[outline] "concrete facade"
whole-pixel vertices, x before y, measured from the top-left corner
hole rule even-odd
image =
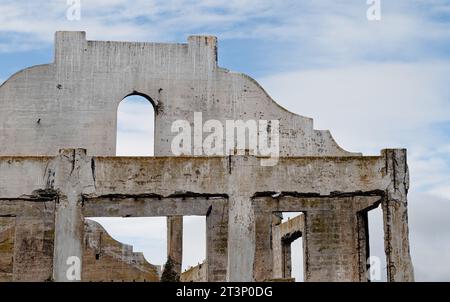
[[[274,257],[278,252],[272,243],[273,226],[278,223],[276,212],[304,212],[303,238],[305,261],[305,281],[366,281],[366,260],[370,253],[367,247],[367,212],[381,203],[384,215],[385,242],[389,281],[414,281],[413,270],[409,250],[407,211],[408,171],[405,149],[386,149],[378,156],[367,156],[345,151],[336,144],[329,131],[314,130],[312,119],[291,113],[281,107],[250,77],[217,66],[217,42],[215,37],[190,36],[187,44],[173,44],[87,41],[84,32],[57,32],[55,42],[55,63],[32,67],[18,72],[0,86],[0,225],[0,278],[16,280],[46,280],[67,281],[68,258],[76,256],[84,268],[84,217],[141,217],[168,216],[168,252],[181,273],[182,249],[182,216],[191,215],[205,216],[207,225],[206,280],[211,281],[263,281],[279,277],[279,265]],[[246,155],[237,150],[227,150],[227,157],[187,156],[174,157],[171,148],[171,141],[175,135],[171,129],[173,122],[183,119],[193,124],[194,112],[201,112],[204,119],[215,119],[225,124],[225,120],[279,120],[280,152],[278,164],[272,167],[261,166],[259,154]],[[155,107],[155,157],[115,157],[117,109],[122,98],[132,94],[145,96]],[[29,273],[20,273],[23,266],[36,268]],[[33,262],[32,253],[40,253],[39,263]],[[25,241],[30,247],[19,249]]]
[[[291,252],[291,243],[301,237],[305,230],[305,216],[301,214],[281,224],[281,218],[272,227],[273,262],[273,278],[280,278],[282,279],[291,278],[292,269]],[[296,251],[301,253],[304,257],[304,251]],[[281,217],[279,214],[277,217]]]
[[[204,282],[208,281],[207,278],[207,266],[206,262],[202,262],[204,263],[199,264],[196,266],[190,268],[183,272],[181,275],[180,281],[183,282]]]

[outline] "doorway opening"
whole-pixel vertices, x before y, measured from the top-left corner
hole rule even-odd
[[[381,204],[377,207],[367,212],[368,220],[369,248],[369,256],[367,260],[368,279],[371,282],[387,282],[387,269],[385,252],[384,247],[383,215],[382,211]]]
[[[197,267],[201,270],[201,267],[204,263],[206,259],[206,216],[183,216],[183,243],[182,266],[182,271],[184,272],[192,268]]]
[[[304,281],[304,254],[303,239],[305,214],[301,212],[281,212],[275,213],[274,224],[272,231],[273,241],[272,240],[274,255],[274,278],[290,279],[294,279],[296,283]]]

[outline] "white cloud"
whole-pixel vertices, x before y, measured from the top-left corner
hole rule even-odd
[[[379,22],[367,22],[366,11],[368,7],[364,1],[350,3],[342,0],[294,1],[249,0],[245,1],[205,0],[200,1],[184,0],[138,0],[131,2],[124,0],[104,1],[81,1],[81,21],[69,21],[65,18],[67,7],[66,2],[57,0],[43,1],[22,1],[4,0],[0,9],[0,32],[9,37],[8,41],[1,42],[0,51],[13,51],[36,48],[52,42],[54,32],[58,30],[86,30],[89,39],[112,40],[169,41],[184,39],[187,34],[204,33],[219,35],[221,39],[236,38],[250,38],[274,42],[287,41],[295,42],[297,46],[292,55],[298,57],[308,57],[315,60],[315,63],[340,64],[356,59],[362,60],[369,55],[375,58],[379,55],[401,57],[427,55],[422,46],[424,42],[435,43],[449,39],[448,23],[434,20],[433,16],[437,12],[441,14],[448,10],[450,6],[434,1],[383,1],[383,19]],[[422,5],[427,5],[427,10],[420,9]]]
[[[425,281],[438,280],[450,280],[450,272],[443,263],[450,263],[449,248],[446,231],[450,227],[448,218],[450,214],[450,143],[434,128],[434,124],[450,121],[450,92],[445,83],[450,74],[447,62],[433,62],[429,63],[401,63],[367,64],[353,67],[311,70],[283,73],[264,78],[260,81],[276,101],[291,111],[315,118],[315,127],[319,129],[330,129],[342,146],[352,151],[363,151],[369,154],[378,154],[381,148],[404,147],[408,148],[411,183],[409,198],[411,241],[411,249],[417,280]],[[139,116],[143,111],[140,105],[132,102],[129,107],[124,109],[127,130],[138,129],[129,133],[121,133],[131,141],[138,142],[138,145],[129,144],[129,150],[134,153],[149,134],[145,134],[146,127],[140,128],[147,119],[146,115]],[[193,257],[204,250],[204,245],[196,244],[184,246],[190,264],[195,264],[202,261],[203,257]],[[372,225],[372,237],[382,238],[382,220],[373,218]],[[373,253],[383,257],[383,240],[376,240],[372,249]],[[191,230],[185,233],[186,237],[196,238],[200,231]],[[200,228],[200,224],[193,223],[192,228]],[[130,231],[129,235],[135,235],[136,231]],[[298,275],[298,266],[293,271]]]
[[[417,280],[450,280],[448,265],[450,261],[449,231],[450,173],[448,136],[444,136],[433,126],[437,123],[450,121],[450,89],[447,84],[450,74],[448,52],[439,53],[439,48],[450,41],[449,23],[450,15],[450,3],[437,0],[382,1],[382,22],[370,22],[366,20],[366,1],[349,2],[341,0],[299,1],[214,0],[191,1],[174,0],[158,1],[138,0],[134,1],[116,0],[82,1],[81,21],[68,21],[65,17],[67,6],[64,0],[36,1],[0,0],[0,52],[12,52],[37,49],[52,44],[54,32],[58,30],[86,30],[88,39],[140,41],[179,41],[189,34],[206,33],[218,35],[221,39],[248,38],[270,41],[282,48],[288,43],[291,48],[283,58],[292,71],[268,76],[260,81],[276,101],[294,112],[314,118],[316,129],[330,129],[339,143],[348,150],[374,154],[387,147],[407,147],[411,174],[410,213],[411,245]],[[143,251],[150,262],[158,264],[165,262],[165,219],[158,220],[138,219],[100,220],[115,239],[134,245],[135,249]],[[118,155],[152,155],[153,144],[152,111],[136,104],[120,108]],[[198,250],[204,250],[204,245],[196,244],[184,247],[192,265],[200,261]],[[193,221],[185,235],[195,239],[202,226]],[[308,66],[309,70],[296,70],[298,65]],[[385,62],[377,64],[367,62]]]
[[[125,99],[120,103],[118,110],[118,118],[117,125],[118,129],[117,136],[117,147],[116,154],[119,156],[152,156],[154,153],[154,110],[152,105],[142,97],[133,96]]]
[[[450,230],[450,199],[439,198],[432,195],[419,193],[412,193],[409,198],[409,214],[410,236],[411,252],[417,281],[450,281],[450,271],[449,267],[450,261],[450,233],[447,231]]]
[[[400,63],[366,64],[340,68],[320,69],[283,73],[264,78],[260,81],[276,101],[291,111],[314,118],[316,129],[330,129],[339,144],[350,151],[359,151],[377,155],[382,148],[408,147],[408,151],[411,180],[411,189],[409,193],[409,205],[411,250],[417,281],[449,281],[450,248],[448,231],[450,227],[450,150],[448,136],[439,131],[439,123],[450,123],[450,91],[446,82],[450,77],[449,61],[425,63]],[[382,226],[381,221],[375,221],[373,235],[381,238]],[[374,243],[373,250],[382,256],[383,252],[383,241],[379,240]]]

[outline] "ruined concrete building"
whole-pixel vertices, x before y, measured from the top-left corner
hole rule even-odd
[[[191,36],[186,44],[173,44],[87,41],[84,32],[56,32],[54,62],[21,70],[0,86],[0,281],[66,281],[77,280],[74,267],[80,266],[82,281],[98,280],[157,281],[160,274],[159,268],[146,262],[141,255],[113,240],[95,223],[87,221],[84,217],[168,217],[168,255],[176,262],[176,271],[181,272],[183,215],[203,215],[206,220],[206,262],[183,275],[182,280],[233,281],[264,281],[290,277],[290,241],[302,237],[305,281],[367,281],[368,235],[368,212],[381,204],[383,213],[385,249],[388,281],[414,281],[409,248],[407,214],[408,170],[405,149],[384,149],[378,157],[346,152],[336,144],[329,131],[314,130],[312,119],[289,112],[274,102],[256,81],[245,75],[219,67],[217,63],[217,46],[215,37]],[[177,120],[193,121],[193,112],[202,112],[203,118],[221,121],[231,120],[279,120],[279,159],[275,166],[262,166],[258,155],[234,151],[226,156],[176,156],[171,152],[172,124]],[[130,95],[144,96],[155,108],[155,157],[115,157],[117,108],[123,98]],[[281,212],[300,212],[304,214],[281,225]]]

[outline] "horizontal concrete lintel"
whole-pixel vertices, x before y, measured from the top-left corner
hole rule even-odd
[[[351,202],[353,205],[353,210],[357,212],[374,209],[384,198],[384,194],[382,195],[364,195],[342,196],[294,196],[279,196],[275,198],[270,196],[254,198],[253,197],[252,202],[256,212],[303,212],[321,210],[330,210],[341,202]]]
[[[374,190],[370,191],[364,191],[344,192],[334,191],[327,195],[321,195],[320,193],[308,192],[302,193],[304,192],[276,192],[272,191],[262,192],[257,192],[253,195],[253,199],[270,197],[273,198],[291,197],[306,198],[323,198],[334,199],[338,197],[342,197],[342,198],[346,197],[367,196],[378,196],[382,197],[385,195],[385,191],[381,190]]]
[[[251,197],[256,197],[277,195],[304,197],[342,197],[360,195],[381,195],[391,182],[390,176],[385,170],[385,158],[381,157],[291,157],[280,158],[279,164],[272,167],[262,167],[255,156],[231,156],[231,163],[227,157],[107,157],[88,157],[81,165],[87,165],[83,171],[90,171],[81,179],[84,183],[80,193],[95,197],[110,195],[114,197],[131,197],[137,194],[152,194],[145,197],[212,197],[217,196],[225,198],[232,195],[241,194]],[[58,157],[45,165],[24,159],[26,165],[13,161],[6,164],[0,156],[0,175],[8,175],[8,177],[0,177],[0,198],[16,198],[28,195],[34,195],[38,188],[45,187],[48,182],[47,176],[51,170],[52,174],[51,179],[60,179],[51,188],[63,192],[65,181],[70,181],[70,175],[61,175],[62,171],[59,167]]]
[[[228,200],[220,197],[214,198],[205,197],[167,198],[139,197],[135,196],[130,198],[112,198],[108,197],[88,198],[83,200],[82,212],[85,217],[151,217],[174,216],[208,216],[212,206],[227,204]]]

